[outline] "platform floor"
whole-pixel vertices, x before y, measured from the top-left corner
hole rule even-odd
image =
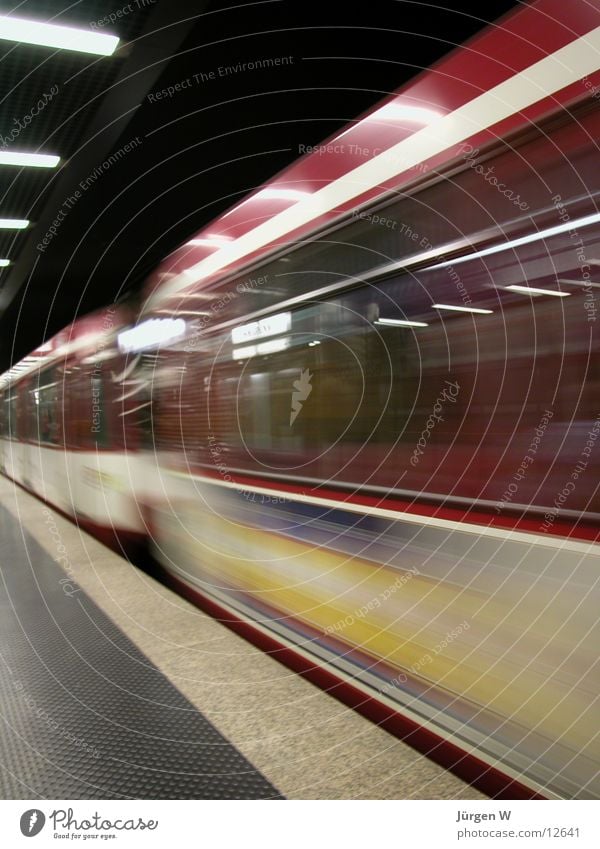
[[[481,799],[485,796],[274,660],[113,552],[5,478],[0,476],[0,798],[51,798],[374,799]]]

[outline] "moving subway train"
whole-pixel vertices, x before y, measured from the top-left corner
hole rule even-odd
[[[503,797],[596,798],[600,795],[597,713],[598,577],[600,573],[600,361],[596,328],[600,271],[598,139],[600,135],[600,9],[595,3],[542,0],[519,10],[456,51],[335,137],[326,141],[175,251],[147,282],[141,311],[117,305],[78,321],[2,376],[0,461],[4,472],[96,533],[132,546],[145,540],[175,586],[280,658],[482,787]]]

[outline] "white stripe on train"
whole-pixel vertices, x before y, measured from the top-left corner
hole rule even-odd
[[[460,521],[455,521],[413,513],[359,504],[353,502],[305,495],[291,491],[251,485],[243,481],[238,482],[222,480],[211,477],[165,469],[168,473],[180,478],[197,480],[205,483],[230,489],[242,490],[273,497],[285,496],[294,501],[362,514],[367,514],[414,524],[470,534],[525,543],[531,546],[538,546],[600,556],[600,543],[577,541],[566,537],[541,535],[535,533],[501,528],[497,528]]]
[[[147,305],[151,307],[242,258],[388,181],[398,174],[428,159],[548,97],[600,68],[600,30],[599,26],[439,119],[390,148],[266,221],[175,277],[160,288]]]

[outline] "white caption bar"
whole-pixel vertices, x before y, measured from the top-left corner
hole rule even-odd
[[[600,822],[598,801],[419,801],[304,801],[271,804],[261,801],[51,801],[37,800],[0,802],[0,831],[5,846],[57,846],[64,842],[99,845],[165,847],[239,846],[266,849],[304,849],[308,846],[363,847],[452,846],[553,847],[596,848],[600,843]]]

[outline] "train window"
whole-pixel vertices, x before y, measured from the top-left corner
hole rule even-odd
[[[92,441],[96,447],[107,447],[109,443],[108,425],[105,401],[105,390],[102,372],[97,366],[90,377],[91,413],[90,432]]]
[[[58,416],[59,404],[59,392],[60,388],[55,368],[50,368],[40,373],[38,380],[32,391],[34,399],[34,405],[37,412],[37,437],[41,443],[52,444],[59,444],[60,429]]]
[[[164,380],[154,412],[165,447],[186,452],[188,463],[287,479],[315,479],[348,487],[363,486],[408,497],[451,498],[501,504],[504,492],[515,490],[514,475],[519,480],[513,506],[533,504],[546,510],[575,468],[572,439],[595,438],[600,371],[596,339],[590,336],[590,294],[582,305],[582,271],[569,234],[555,235],[543,251],[536,242],[478,258],[439,262],[413,272],[391,271],[392,261],[418,252],[461,248],[469,236],[490,224],[497,239],[499,221],[516,238],[531,226],[522,210],[485,183],[470,167],[412,196],[400,196],[384,210],[396,227],[382,228],[367,219],[354,220],[340,231],[290,252],[284,269],[277,258],[260,267],[260,286],[243,288],[227,314],[216,310],[217,321],[239,315],[239,325],[232,331],[201,334],[191,355],[172,350],[160,367]],[[527,158],[505,146],[498,152],[496,168],[514,177],[541,223],[556,220],[556,210],[549,208],[546,188],[538,182],[532,163],[563,165],[560,145],[598,125],[599,114],[584,116],[582,127],[567,125],[549,142],[542,134],[523,141]],[[323,292],[328,284],[356,278],[380,265],[390,268],[389,275],[341,294],[254,322],[243,315],[310,291]],[[600,510],[592,474],[581,478],[569,501],[572,509]],[[578,160],[592,185],[595,150],[583,137]],[[586,256],[598,256],[598,231],[586,228]],[[576,191],[565,168],[556,184],[567,199]],[[532,299],[525,286],[541,288],[542,297]],[[556,294],[558,272],[563,298],[542,296]],[[452,210],[447,219],[431,211]],[[521,465],[528,453],[536,462]]]
[[[17,396],[14,389],[9,388],[3,398],[2,404],[1,425],[2,428],[1,435],[7,438],[16,439],[18,430],[17,419]]]
[[[93,449],[97,447],[105,448],[109,443],[109,427],[103,371],[98,365],[88,366],[71,365],[64,373],[63,406],[61,413],[64,417],[65,425],[65,437],[70,447]]]
[[[20,384],[17,404],[18,422],[19,437],[21,441],[29,441],[31,437],[34,426],[32,420],[32,411],[30,403],[30,394],[27,388],[28,381],[26,380]]]
[[[286,473],[301,468],[306,475],[316,475],[330,462],[339,463],[339,454],[381,437],[382,411],[390,394],[391,367],[380,335],[373,332],[373,305],[367,302],[361,312],[351,304],[339,300],[311,305],[294,312],[290,334],[278,334],[249,345],[232,342],[220,347],[226,353],[215,366],[217,379],[205,378],[205,401],[198,399],[197,404],[206,406],[213,441],[218,430],[219,444],[235,454],[243,465],[257,464],[266,471]],[[395,404],[387,423],[400,420],[399,406]]]
[[[17,413],[18,397],[16,391],[12,391],[9,400],[9,434],[11,439],[18,439],[18,417]]]
[[[36,442],[39,438],[39,422],[38,418],[39,410],[39,391],[35,389],[28,390],[30,412],[31,410],[30,435],[32,440]]]
[[[426,255],[443,255],[500,236],[518,235],[522,228],[529,229],[531,215],[539,215],[538,227],[555,225],[558,216],[548,194],[549,183],[575,218],[576,210],[597,188],[597,145],[592,141],[600,136],[600,109],[583,101],[571,114],[561,116],[562,126],[556,127],[556,114],[547,119],[553,123],[550,131],[542,122],[536,127],[530,126],[512,139],[499,139],[481,154],[481,158],[507,186],[519,186],[519,198],[497,190],[497,184],[481,178],[481,169],[473,167],[480,155],[466,148],[448,170],[416,172],[414,177],[427,180],[421,187],[399,192],[384,203],[352,217],[337,228],[312,240],[302,241],[283,257],[272,258],[232,282],[228,277],[214,294],[214,322],[236,318],[318,290],[369,274],[375,270]],[[219,307],[219,300],[230,291],[244,293],[230,300],[224,310]]]
[[[5,393],[2,399],[2,419],[1,423],[2,429],[2,436],[6,438],[10,438],[9,419],[9,391]]]
[[[499,502],[530,448],[538,462],[529,465],[518,486],[520,503],[548,504],[553,491],[573,465],[567,434],[593,431],[600,374],[587,353],[586,315],[579,298],[540,298],[502,295],[501,309],[491,281],[494,271],[490,261],[484,271],[465,265],[460,274],[468,297],[491,308],[484,316],[448,312],[432,316],[431,302],[457,300],[449,286],[453,282],[446,269],[410,276],[405,274],[369,287],[358,288],[327,302],[313,303],[292,311],[290,327],[277,334],[266,323],[263,336],[235,343],[230,331],[219,335],[203,355],[195,353],[182,379],[176,354],[170,367],[179,384],[174,391],[173,426],[192,464],[198,455],[203,466],[220,465],[282,479],[314,479],[417,496],[425,494]],[[571,497],[574,509],[598,498],[592,476],[587,476]],[[421,325],[401,326],[405,316],[421,318]],[[532,278],[541,288],[552,286],[552,278]],[[501,268],[505,280],[514,270]],[[524,269],[522,255],[514,272]],[[185,417],[177,404],[185,400]],[[543,432],[539,446],[534,438]]]
[[[70,419],[67,431],[70,444],[74,447],[80,448],[89,446],[91,442],[92,412],[91,390],[90,381],[82,371],[80,366],[72,366],[66,379],[69,387],[69,415]]]

